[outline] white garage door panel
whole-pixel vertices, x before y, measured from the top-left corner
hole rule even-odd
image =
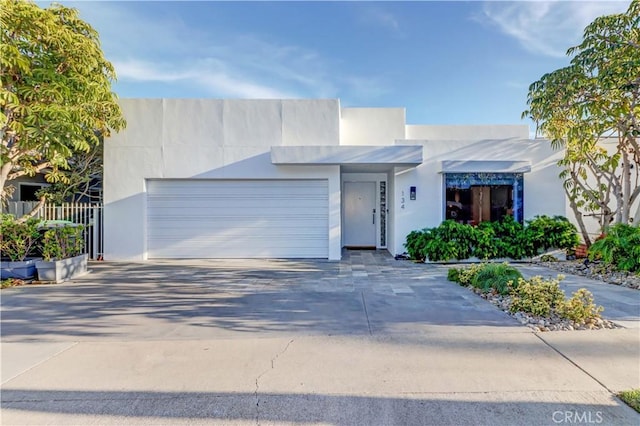
[[[230,229],[217,226],[215,227],[207,228],[207,232],[205,237],[203,237],[202,227],[197,227],[185,229],[174,228],[168,229],[159,229],[153,232],[154,238],[178,240],[187,238],[192,239],[199,239],[210,240],[215,239],[242,238],[246,239],[250,237],[256,239],[262,238],[277,239],[289,238],[292,239],[304,239],[308,238],[321,239],[326,239],[326,227],[303,227],[304,235],[298,232],[300,228],[282,230],[277,228],[269,229],[254,227],[238,227]],[[248,235],[249,232],[255,235]]]
[[[257,257],[328,258],[328,184],[326,180],[259,180],[245,181],[223,180],[149,180],[147,184],[147,237],[149,258],[244,258]]]

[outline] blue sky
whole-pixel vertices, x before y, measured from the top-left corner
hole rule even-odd
[[[203,2],[63,2],[68,6],[79,8],[82,17],[99,31],[106,56],[115,66],[119,78],[113,89],[121,97],[298,98],[339,98],[344,107],[405,107],[409,124],[520,124],[520,113],[526,108],[527,86],[547,72],[565,66],[570,60],[564,55],[567,48],[579,42],[584,27],[599,15],[624,12],[630,2],[483,2]]]

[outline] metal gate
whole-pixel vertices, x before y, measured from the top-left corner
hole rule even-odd
[[[84,252],[88,254],[90,259],[101,260],[103,255],[103,204],[79,203],[66,203],[61,205],[45,204],[35,217],[44,220],[66,220],[83,226]],[[33,202],[13,201],[8,203],[7,213],[20,217],[30,212],[39,202]]]

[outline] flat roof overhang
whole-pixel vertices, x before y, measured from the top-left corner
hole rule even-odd
[[[527,173],[531,171],[531,161],[516,161],[472,160],[447,160],[445,161],[441,161],[441,173]]]
[[[383,166],[414,167],[422,164],[422,146],[416,145],[370,146],[348,146],[333,145],[329,146],[271,146],[271,163],[277,165],[330,165],[353,166]]]

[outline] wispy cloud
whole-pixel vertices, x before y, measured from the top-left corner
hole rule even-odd
[[[475,19],[495,27],[505,34],[515,39],[527,50],[533,53],[554,57],[564,57],[568,48],[580,42],[584,28],[598,16],[624,12],[628,6],[628,2],[608,1],[593,2],[571,1],[519,1],[517,2],[487,2],[483,4],[481,17],[476,15]]]
[[[132,59],[130,60],[117,60],[113,62],[114,66],[118,71],[118,75],[120,79],[137,81],[160,82],[172,82],[190,79],[194,77],[193,73],[188,71],[173,69],[161,69],[155,64],[139,60]]]
[[[147,7],[142,3],[116,3],[77,3],[72,6],[79,8],[84,18],[99,30],[105,51],[115,66],[119,81],[152,82],[186,86],[199,89],[207,96],[251,98],[340,97],[345,92],[360,93],[361,83],[368,76],[354,76],[335,72],[335,64],[311,48],[274,39],[263,34],[236,31],[232,28],[200,28],[189,25],[176,16],[168,16],[155,13],[151,16],[145,13]],[[369,87],[362,87],[363,93],[373,93]]]
[[[216,61],[205,61],[192,64],[188,67],[166,63],[161,63],[135,59],[120,61],[115,61],[114,65],[117,70],[120,79],[131,81],[190,84],[196,84],[209,94],[219,96],[229,97],[265,99],[272,98],[293,98],[298,96],[293,93],[289,93],[272,87],[254,83],[246,79],[239,78],[226,72]]]
[[[372,26],[380,27],[384,29],[389,30],[396,36],[404,36],[398,18],[392,13],[377,6],[368,6],[362,10],[359,16],[360,22],[367,25]]]

